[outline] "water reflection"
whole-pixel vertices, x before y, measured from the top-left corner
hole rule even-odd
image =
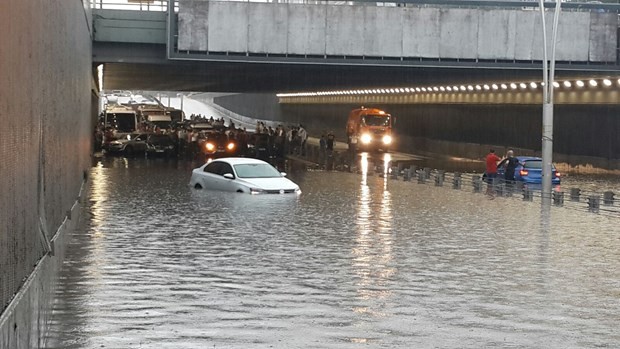
[[[352,251],[353,257],[353,265],[357,278],[357,296],[360,302],[352,308],[355,313],[368,315],[372,317],[386,317],[384,305],[391,295],[388,283],[395,271],[391,264],[392,258],[392,218],[391,197],[387,187],[390,157],[388,153],[384,158],[381,180],[383,185],[375,188],[374,183],[369,183],[368,172],[368,154],[364,152],[361,156],[361,163],[362,175],[360,180],[358,204],[356,218],[356,244]],[[359,340],[364,338],[355,338]]]

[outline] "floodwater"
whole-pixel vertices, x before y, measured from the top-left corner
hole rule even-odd
[[[191,189],[188,185],[192,162],[114,158],[100,160],[90,173],[90,197],[84,208],[82,228],[71,239],[54,306],[56,311],[47,348],[499,348],[620,348],[620,218],[556,207],[543,211],[540,203],[474,193],[465,187],[461,190],[380,177],[368,168],[368,173],[294,172],[288,176],[302,186],[301,196],[268,195],[254,196]]]

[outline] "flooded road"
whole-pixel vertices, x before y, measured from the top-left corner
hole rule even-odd
[[[550,212],[541,212],[540,203],[500,197],[491,200],[481,193],[378,177],[375,173],[301,172],[288,174],[304,191],[300,196],[260,195],[255,196],[197,190],[187,187],[193,163],[180,161],[113,158],[100,160],[90,173],[90,200],[85,204],[82,227],[70,242],[55,302],[56,313],[47,348],[525,348],[620,348],[620,218],[551,207]]]

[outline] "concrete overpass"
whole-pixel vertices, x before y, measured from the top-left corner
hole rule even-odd
[[[129,89],[250,92],[340,89],[388,85],[460,84],[475,81],[534,79],[540,76],[542,46],[539,31],[540,15],[533,2],[406,0],[395,4],[359,2],[336,5],[329,3],[313,4],[212,1],[178,1],[152,11],[106,9],[105,3],[94,11],[93,63],[106,63],[104,79],[107,89]],[[619,5],[566,3],[561,17],[558,44],[558,76],[563,77],[606,76],[619,70],[617,37]]]

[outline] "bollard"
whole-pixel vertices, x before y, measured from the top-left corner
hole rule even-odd
[[[398,167],[394,166],[392,166],[391,169],[391,178],[394,179],[398,179],[399,169]]]
[[[603,193],[603,201],[605,205],[609,206],[614,205],[614,201],[615,201],[614,197],[615,195],[613,192],[609,191]]]
[[[522,192],[524,189],[524,183],[520,181],[517,181],[512,183],[513,185],[513,190],[515,193],[520,192]]]
[[[411,176],[410,172],[411,170],[412,169],[408,168],[404,170],[403,177],[403,181],[410,181],[410,174]]]
[[[418,183],[422,184],[425,183],[426,178],[425,175],[424,171],[419,171],[418,174]]]
[[[558,192],[554,191],[552,195],[553,197],[553,201],[554,205],[558,206],[562,206],[564,202],[564,192]]]
[[[460,172],[456,172],[454,173],[453,182],[453,189],[460,190],[462,186],[462,181],[461,174]]]
[[[472,179],[473,191],[477,193],[482,191],[482,181],[480,176],[473,176]]]
[[[435,186],[441,187],[442,185],[443,187],[444,178],[445,177],[441,175],[443,174],[437,173],[435,177]]]
[[[578,188],[571,188],[570,191],[570,197],[571,201],[579,202],[581,193],[580,195],[581,190]]]
[[[437,175],[441,177],[441,181],[444,182],[445,180],[445,170],[438,170],[437,173]]]
[[[528,188],[524,188],[522,191],[523,195],[523,200],[526,201],[533,201],[533,192],[532,190]]]
[[[423,170],[423,171],[425,178],[426,179],[430,179],[431,169],[432,168],[426,167]]]
[[[506,187],[502,181],[498,181],[493,187],[496,195],[502,197],[500,196],[504,196],[506,191]]]
[[[588,197],[588,210],[591,212],[597,213],[599,212],[600,204],[600,197],[597,195],[592,195]]]

